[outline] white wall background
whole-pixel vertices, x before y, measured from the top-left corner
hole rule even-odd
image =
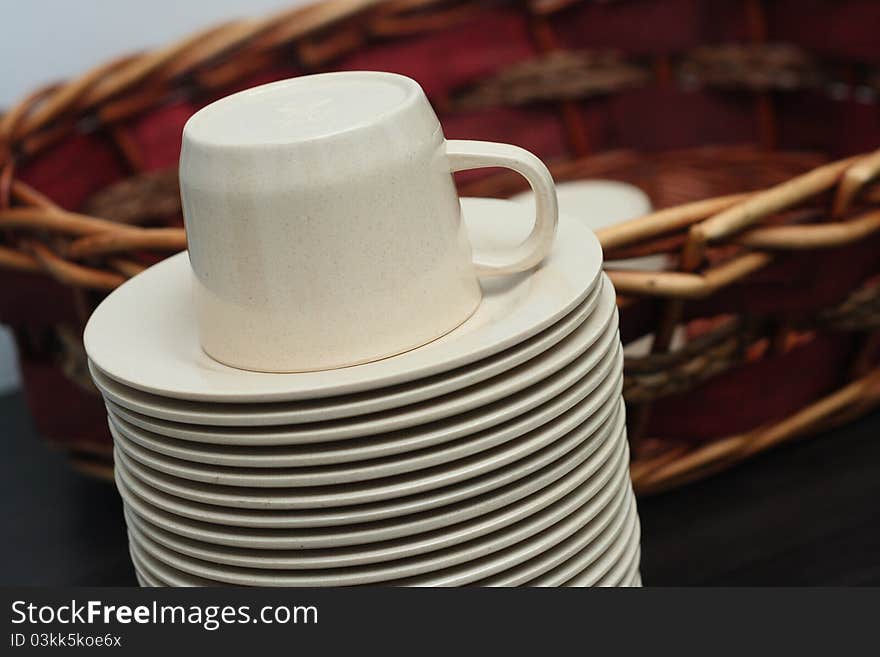
[[[6,108],[25,94],[46,83],[75,76],[118,55],[164,45],[220,21],[242,17],[266,15],[294,5],[310,4],[312,0],[3,0],[4,18],[0,24],[0,108]],[[6,329],[0,325],[0,393],[17,386],[18,375],[12,340]]]
[[[311,0],[3,0],[4,18],[0,26],[0,47],[2,66],[0,70],[0,107],[8,107],[13,101],[42,84],[75,76],[115,56],[167,44],[218,22],[235,18],[263,16],[296,5],[311,4]]]

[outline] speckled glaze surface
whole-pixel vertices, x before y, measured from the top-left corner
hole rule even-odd
[[[594,231],[646,215],[652,211],[652,205],[647,194],[636,186],[618,181],[596,179],[560,182],[556,187],[559,212],[578,219]],[[651,271],[660,271],[669,268],[671,262],[669,256],[665,254],[646,256],[605,262],[605,269],[633,269]],[[511,197],[511,200],[528,204],[534,207],[534,192],[527,191]]]
[[[513,502],[526,499],[531,495],[562,486],[578,485],[596,473],[607,460],[614,447],[613,440],[605,440],[613,434],[612,429],[618,420],[612,416],[596,433],[538,477],[527,478],[495,493],[481,496],[438,513],[401,517],[380,523],[317,528],[255,527],[241,526],[239,519],[233,519],[238,525],[212,523],[208,517],[200,516],[193,518],[185,507],[182,514],[177,512],[180,505],[176,499],[146,485],[121,470],[116,471],[116,484],[127,504],[152,523],[178,535],[203,541],[210,544],[241,548],[276,550],[327,548],[370,545],[413,536],[464,523],[471,527],[481,526],[524,516]],[[460,525],[456,531],[466,528]]]
[[[302,400],[350,394],[413,381],[475,363],[529,339],[549,327],[577,307],[594,288],[601,273],[602,249],[592,232],[576,220],[563,216],[559,222],[559,237],[553,243],[550,253],[535,270],[502,277],[479,277],[484,296],[476,312],[458,328],[424,346],[393,357],[351,367],[305,373],[272,374],[231,368],[209,357],[200,349],[190,289],[192,275],[186,253],[177,254],[124,283],[106,298],[93,313],[84,331],[84,342],[89,358],[105,375],[133,388],[161,396],[198,401],[248,403]],[[461,205],[468,236],[480,251],[500,251],[523,242],[533,225],[528,208],[510,201],[464,198]]]
[[[216,101],[193,115],[184,128],[180,168],[181,192],[194,280],[194,296],[201,346],[215,360],[238,368],[272,372],[314,371],[354,365],[394,355],[432,341],[462,324],[478,306],[482,295],[477,275],[508,274],[532,268],[546,256],[555,235],[557,212],[552,178],[538,158],[516,147],[482,142],[446,141],[435,114],[418,83],[401,75],[373,72],[342,72],[299,77],[253,88]],[[458,170],[501,165],[521,172],[535,188],[538,209],[532,234],[519,246],[473,258],[451,173]]]
[[[396,541],[388,546],[380,544],[368,547],[316,550],[267,551],[215,546],[197,539],[183,538],[151,523],[130,510],[127,514],[127,522],[134,525],[158,543],[181,554],[219,564],[267,570],[294,570],[320,568],[334,569],[378,563],[428,554],[432,555],[437,550],[461,545],[470,539],[482,539],[492,531],[508,531],[507,539],[498,542],[502,545],[516,539],[528,539],[543,531],[556,516],[551,507],[571,494],[572,502],[584,499],[577,497],[577,488],[585,482],[565,482],[560,486],[552,487],[533,497],[529,501],[508,511],[509,515],[521,514],[517,521],[511,522],[509,518],[494,522],[475,523],[464,531],[465,539],[451,532],[441,540],[429,536],[406,542]],[[462,550],[455,556],[444,561],[447,567],[457,565],[472,559],[473,551]],[[603,483],[602,472],[593,485],[585,490],[587,494],[601,491]],[[618,462],[604,464],[610,478]],[[516,532],[511,531],[510,526],[519,521]]]
[[[123,454],[133,471],[162,474],[174,490],[165,491],[179,496],[221,506],[238,506],[242,508],[276,508],[309,509],[358,505],[423,493],[483,475],[540,452],[548,445],[566,443],[565,438],[579,429],[589,418],[589,412],[579,407],[548,424],[540,427],[511,442],[461,459],[409,472],[399,477],[331,483],[333,472],[346,471],[342,478],[369,476],[369,472],[359,465],[324,467],[313,476],[292,470],[277,477],[265,469],[249,475],[242,470],[232,468],[202,467],[152,453],[127,439],[114,424],[110,425],[117,454]],[[419,462],[397,458],[378,464],[391,469],[422,465],[445,458],[457,445],[441,446]],[[610,375],[608,385],[603,385],[596,396],[587,397],[594,409],[601,408],[613,395],[619,395],[619,373]],[[309,479],[324,482],[314,486],[276,486],[272,484],[300,483]],[[203,475],[213,470],[210,481],[202,481]],[[482,441],[479,446],[492,442],[494,435]],[[244,485],[247,480],[261,485]],[[206,496],[213,497],[214,501],[207,501]],[[575,446],[568,443],[569,450]]]
[[[191,424],[226,426],[247,426],[278,425],[332,420],[369,414],[410,405],[450,394],[480,383],[490,381],[540,357],[552,347],[557,346],[587,321],[592,321],[604,288],[601,278],[586,300],[553,326],[521,344],[467,367],[399,386],[384,388],[371,392],[295,402],[252,404],[196,402],[162,397],[130,388],[108,377],[90,363],[90,372],[106,401],[151,418]],[[536,372],[533,381],[539,381],[543,373]]]
[[[119,445],[133,458],[158,471],[188,480],[258,488],[275,488],[330,485],[381,479],[427,469],[498,448],[503,445],[529,442],[524,438],[529,432],[529,422],[515,421],[509,425],[499,425],[466,436],[467,440],[441,442],[418,451],[404,452],[383,457],[352,462],[340,460],[348,457],[348,452],[337,453],[338,460],[326,459],[322,445],[315,446],[318,458],[325,462],[316,466],[268,467],[251,467],[247,465],[200,463],[191,460],[192,454],[168,454],[164,447],[168,441],[157,440],[141,429],[111,413],[110,420]],[[571,397],[581,413],[601,407],[608,395],[616,392],[615,381],[609,370],[620,367],[621,358],[617,358],[573,387]],[[356,459],[359,455],[355,445],[351,452]],[[559,420],[565,412],[550,420]]]
[[[628,464],[626,459],[618,458],[612,469],[610,480],[604,478],[599,484],[591,479],[564,498],[541,511],[529,520],[462,544],[403,560],[324,570],[282,570],[224,565],[197,559],[166,547],[134,525],[129,525],[129,530],[137,544],[158,561],[184,573],[230,584],[276,586],[342,586],[385,582],[424,586],[448,586],[469,584],[513,568],[551,550],[575,534],[590,541],[607,537],[609,528],[613,532],[619,528],[619,508],[629,497]]]
[[[111,391],[106,377],[94,377],[109,409],[130,419],[132,423],[162,435],[211,442],[211,436],[223,441],[238,441],[245,444],[258,444],[271,440],[278,444],[303,444],[382,434],[426,424],[436,425],[439,421],[479,409],[486,417],[490,404],[505,401],[517,396],[529,407],[546,400],[572,383],[578,376],[594,367],[604,356],[607,347],[619,342],[617,314],[614,309],[614,292],[605,292],[602,299],[604,315],[583,323],[563,341],[525,364],[476,385],[419,403],[390,408],[374,413],[354,415],[342,418],[322,418],[319,405],[312,421],[298,415],[297,409],[307,402],[237,405],[234,413],[228,414],[207,411],[201,415],[205,422],[177,422],[149,412],[154,409],[132,409],[125,400]]]
[[[622,401],[610,400],[575,432],[575,444],[566,439],[554,443],[537,453],[519,460],[511,467],[495,470],[491,474],[413,496],[398,498],[372,504],[300,510],[268,508],[226,507],[188,499],[179,494],[178,480],[141,466],[137,461],[129,460],[121,450],[117,455],[115,473],[116,479],[158,508],[177,516],[225,527],[270,530],[262,533],[268,542],[263,547],[285,547],[280,543],[273,543],[270,535],[276,530],[293,531],[304,530],[315,539],[305,547],[327,547],[333,543],[322,543],[312,532],[317,529],[336,536],[336,529],[368,534],[376,540],[397,538],[454,524],[506,506],[554,481],[577,465],[593,458],[599,445],[603,444],[616,410],[621,407]],[[423,513],[451,506],[448,513]]]

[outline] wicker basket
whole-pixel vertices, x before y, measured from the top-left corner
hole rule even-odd
[[[600,233],[607,260],[665,252],[675,264],[674,272],[609,271],[618,291],[624,342],[649,339],[649,353],[625,362],[635,485],[643,495],[702,477],[779,443],[863,414],[880,400],[880,190],[871,184],[880,170],[880,153],[855,156],[880,144],[880,112],[875,101],[880,84],[879,4],[874,2],[699,0],[592,2],[553,0],[458,2],[437,0],[333,1],[267,18],[223,24],[163,49],[115,60],[75,80],[38,90],[0,118],[0,317],[14,327],[20,349],[26,394],[41,433],[70,451],[76,465],[100,475],[109,472],[111,447],[100,399],[88,380],[80,336],[86,318],[107,292],[155,261],[184,248],[175,166],[183,123],[198,108],[220,96],[258,83],[318,71],[361,68],[398,71],[420,80],[439,112],[448,137],[506,141],[524,145],[549,161],[557,179],[612,178],[639,184],[661,211]],[[521,181],[509,175],[472,173],[458,180],[463,194],[505,196],[520,190]]]

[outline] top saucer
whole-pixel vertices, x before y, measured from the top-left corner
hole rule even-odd
[[[550,254],[536,270],[502,278],[482,279],[483,299],[475,313],[460,327],[431,343],[396,356],[356,366],[315,372],[282,374],[239,370],[214,361],[200,349],[191,297],[191,270],[186,252],[155,265],[122,285],[100,304],[85,327],[84,342],[89,358],[104,374],[135,389],[172,398],[212,402],[256,402],[289,401],[355,393],[414,380],[464,366],[508,348],[544,330],[577,306],[596,284],[602,264],[602,249],[592,232],[575,219],[561,215],[556,241]],[[463,217],[475,251],[494,250],[517,244],[529,234],[533,218],[526,207],[508,200],[462,198]]]

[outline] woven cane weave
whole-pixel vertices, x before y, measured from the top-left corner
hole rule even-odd
[[[76,465],[93,473],[108,472],[110,445],[99,399],[87,379],[79,336],[87,316],[106,293],[151,264],[186,247],[175,172],[183,123],[194,111],[222,95],[266,81],[327,70],[374,69],[401,72],[421,81],[450,137],[515,142],[543,156],[558,180],[609,178],[637,184],[651,197],[656,213],[600,233],[607,261],[664,253],[673,267],[663,272],[608,270],[619,293],[622,338],[647,344],[647,352],[626,358],[626,384],[635,486],[643,495],[705,476],[775,445],[865,413],[880,399],[878,376],[878,278],[880,270],[880,193],[875,183],[880,167],[880,113],[876,102],[880,76],[880,5],[869,1],[627,0],[608,2],[553,0],[462,2],[437,0],[335,1],[212,27],[175,44],[111,61],[73,80],[46,86],[5,111],[0,124],[0,319],[12,325],[19,345],[27,398],[42,434],[69,450]],[[507,174],[472,172],[458,179],[462,194],[506,196],[522,190],[522,180]]]

